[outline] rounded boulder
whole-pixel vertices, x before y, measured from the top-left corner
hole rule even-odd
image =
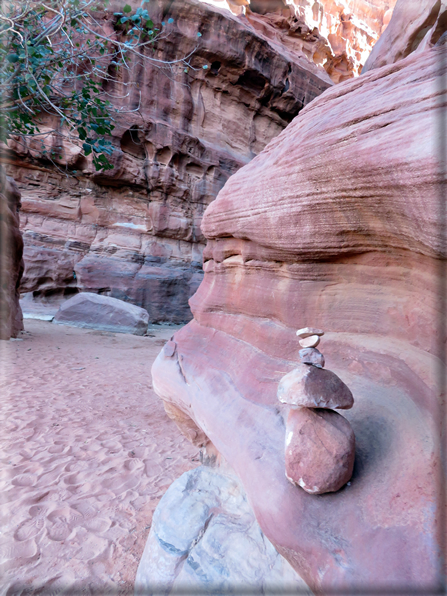
[[[311,494],[320,494],[337,491],[349,481],[352,475],[355,456],[355,436],[350,424],[343,416],[331,410],[302,408],[290,410],[287,421],[286,428],[285,460],[286,476],[292,483],[299,486]]]

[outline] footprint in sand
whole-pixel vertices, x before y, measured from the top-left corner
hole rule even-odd
[[[153,478],[157,476],[162,473],[163,469],[161,465],[159,463],[155,462],[152,460],[146,459],[148,460],[144,460],[145,472],[145,473],[149,478]]]
[[[96,518],[89,520],[85,523],[85,528],[92,532],[100,534],[106,532],[110,528],[111,524],[111,520],[103,518],[96,517]]]
[[[76,485],[81,483],[83,481],[79,479],[78,474],[79,473],[75,473],[68,476],[63,479],[64,483],[70,485]]]
[[[27,520],[21,524],[15,532],[14,536],[17,541],[24,541],[35,537],[44,527],[44,519],[41,517],[35,517]]]
[[[89,561],[100,555],[105,551],[108,545],[108,540],[91,534],[84,537],[82,537],[82,542],[79,547],[79,549],[74,554],[77,559],[80,559],[85,561]]]
[[[66,540],[69,536],[73,530],[69,526],[65,520],[59,519],[53,525],[48,531],[48,535],[51,540],[58,541],[62,541]]]
[[[85,468],[85,464],[77,461],[75,461],[67,464],[64,469],[65,472],[72,472],[70,473],[78,472]]]
[[[48,452],[52,454],[59,454],[63,452],[66,448],[66,446],[62,445],[57,445],[55,444],[48,449]]]
[[[30,558],[34,556],[38,553],[38,549],[37,545],[33,539],[28,540],[20,542],[12,541],[11,539],[6,542],[0,545],[0,564],[8,560],[13,560],[26,558]]]
[[[80,514],[84,519],[88,520],[96,516],[98,512],[96,508],[92,505],[85,501],[81,502],[73,505],[72,508]]]
[[[117,441],[111,440],[107,441],[103,441],[102,446],[108,449],[112,452],[117,452],[121,451],[123,447],[121,443]]]
[[[120,474],[120,476],[113,477],[102,481],[101,484],[104,488],[110,489],[116,496],[119,495],[123,492],[135,488],[140,482],[139,475],[129,475]]]
[[[33,474],[19,474],[13,478],[11,482],[15,486],[27,487],[28,486],[34,486],[37,480],[37,476]]]
[[[143,462],[140,459],[134,458],[130,459],[128,459],[124,462],[124,466],[128,471],[132,472],[143,468],[144,466]]]
[[[31,517],[42,518],[48,517],[47,516],[48,510],[48,506],[38,505],[32,505],[28,511],[28,512]]]
[[[59,596],[59,595],[71,593],[71,588],[75,592],[74,586],[75,580],[75,576],[74,571],[68,570],[57,576],[49,579],[45,583],[45,595],[48,596]],[[90,593],[86,590],[82,590],[81,595]]]

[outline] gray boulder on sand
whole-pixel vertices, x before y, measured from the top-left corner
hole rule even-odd
[[[144,335],[147,331],[149,320],[149,314],[145,309],[111,297],[86,292],[80,293],[66,301],[60,308],[53,319],[53,323],[123,333],[128,333],[138,335]]]

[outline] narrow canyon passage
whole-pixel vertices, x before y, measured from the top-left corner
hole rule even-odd
[[[161,347],[177,328],[168,326],[149,329],[152,336],[141,337],[80,329],[27,319],[24,332],[17,341],[0,342],[1,494],[0,575],[3,579],[0,594],[33,593],[33,589],[45,586],[45,593],[58,593],[67,589],[70,594],[109,593],[132,594],[136,570],[149,532],[153,511],[169,485],[184,472],[198,465],[199,451],[185,439],[166,415],[161,401],[152,390],[150,368]]]

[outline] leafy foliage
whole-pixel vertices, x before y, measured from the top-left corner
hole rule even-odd
[[[188,56],[172,62],[157,60],[146,52],[146,48],[168,33],[165,22],[157,28],[151,20],[144,0],[136,12],[127,3],[119,13],[115,13],[117,34],[112,37],[105,27],[104,11],[109,0],[26,0],[22,2],[3,0],[0,11],[0,140],[4,142],[12,138],[17,141],[26,136],[40,137],[44,148],[44,139],[55,132],[76,141],[80,138],[85,156],[91,154],[96,171],[114,168],[108,160],[114,149],[109,138],[115,126],[113,116],[116,111],[105,89],[105,82],[115,81],[125,85],[119,69],[130,69],[133,57],[149,60],[159,66],[168,66],[177,61],[188,66]],[[58,122],[53,130],[41,132],[39,127],[49,116]],[[54,153],[45,148],[41,151],[50,159],[55,158]]]

